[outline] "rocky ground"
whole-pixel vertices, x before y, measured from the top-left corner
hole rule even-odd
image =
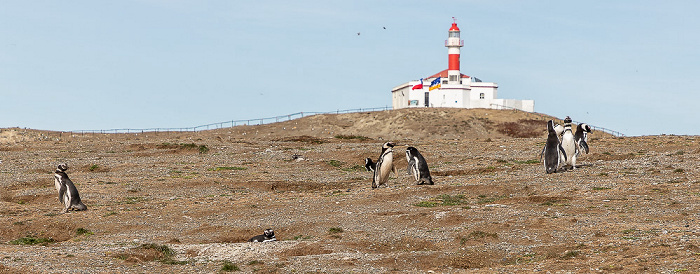
[[[700,150],[699,136],[653,136],[617,138],[595,131],[590,138],[591,153],[580,156],[578,170],[546,175],[538,155],[546,138],[545,116],[510,111],[423,109],[332,115],[318,115],[275,124],[217,129],[193,133],[77,134],[6,128],[0,131],[0,223],[0,272],[17,273],[162,273],[207,273],[232,270],[266,273],[307,272],[341,273],[350,272],[501,272],[505,273],[556,272],[624,272],[691,273],[700,271],[700,206],[700,181],[698,177]],[[395,141],[397,174],[392,175],[387,188],[371,189],[371,174],[362,167],[364,157],[377,158],[383,141]],[[57,164],[65,162],[70,166],[69,173],[89,210],[62,214],[52,176]],[[416,186],[406,172],[405,147],[416,146],[429,162],[436,186]],[[246,244],[246,240],[268,228],[275,229],[278,242]],[[529,132],[532,137],[516,138],[512,136]]]

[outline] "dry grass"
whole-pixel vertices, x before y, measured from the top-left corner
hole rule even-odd
[[[511,111],[427,109],[315,116],[272,125],[235,127],[201,132],[75,135],[27,130],[3,139],[0,169],[0,221],[6,224],[0,233],[0,265],[12,272],[90,272],[89,266],[99,265],[107,272],[212,273],[221,271],[224,260],[238,266],[242,272],[271,273],[420,272],[478,272],[527,273],[545,269],[555,272],[617,271],[669,273],[698,270],[698,236],[692,219],[700,213],[700,189],[696,165],[700,144],[696,136],[660,136],[613,138],[594,132],[591,136],[591,153],[582,155],[577,162],[583,166],[577,170],[547,175],[539,163],[533,163],[545,139],[544,127],[537,137],[516,139],[498,131],[502,124],[516,121],[526,127],[540,123],[537,117]],[[68,171],[89,210],[61,214],[51,172],[60,161],[76,167]],[[382,142],[395,140],[397,174],[392,174],[387,188],[370,189],[372,173],[360,168],[365,157],[377,158]],[[416,186],[406,171],[406,160],[402,153],[406,146],[416,146],[428,160],[436,186]],[[274,228],[278,242],[254,244],[244,242],[268,228]],[[26,236],[56,240],[43,246],[7,244]],[[168,261],[159,249],[141,247],[143,243],[166,246],[174,252]],[[93,234],[77,235],[78,227]],[[210,150],[200,154],[199,146],[205,146]],[[303,160],[293,160],[292,155],[303,155]],[[424,202],[435,206],[415,206]]]

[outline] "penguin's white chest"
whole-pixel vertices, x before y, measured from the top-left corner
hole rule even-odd
[[[562,147],[567,156],[568,157],[572,157],[575,152],[575,148],[574,135],[569,132],[565,132],[562,138]]]
[[[389,174],[393,166],[393,157],[391,153],[389,153],[384,157],[383,162],[380,168],[380,174],[382,174],[382,177],[388,177]]]

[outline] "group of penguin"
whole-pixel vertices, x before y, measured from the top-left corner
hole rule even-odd
[[[564,126],[555,123],[553,119],[547,122],[548,132],[547,141],[540,155],[541,158],[544,157],[544,162],[545,172],[549,174],[568,169],[572,170],[576,168],[576,158],[584,151],[587,155],[589,151],[588,142],[588,134],[592,131],[590,126],[584,123],[578,124],[575,133],[572,130],[572,120],[568,115],[564,120]],[[365,170],[374,172],[372,180],[372,188],[377,188],[386,185],[391,172],[396,173],[396,169],[393,163],[393,147],[396,145],[392,142],[385,142],[382,147],[382,151],[376,163],[370,158],[365,159]],[[414,146],[406,148],[406,157],[408,164],[407,174],[412,174],[417,185],[433,185],[434,183],[431,177],[427,162]]]
[[[365,170],[374,172],[372,183],[372,188],[377,188],[383,186],[385,186],[389,178],[390,172],[397,173],[393,161],[393,147],[396,145],[392,142],[385,142],[382,147],[382,151],[376,163],[370,158],[365,158]],[[413,175],[417,185],[421,185],[425,184],[429,185],[433,185],[434,183],[430,174],[428,165],[425,159],[418,151],[415,147],[408,147],[405,152],[407,161],[408,162],[407,173]]]
[[[547,140],[540,156],[544,158],[544,166],[547,174],[555,173],[563,169],[576,169],[576,157],[583,151],[589,153],[587,134],[591,132],[591,127],[584,123],[578,125],[575,134],[571,128],[571,118],[567,116],[564,120],[564,126],[555,124],[553,119],[547,122],[548,135]],[[88,210],[81,200],[77,189],[66,173],[68,165],[64,163],[59,165],[54,173],[54,180],[59,200],[64,205],[63,214],[71,210],[81,211]],[[396,144],[392,142],[387,142],[382,145],[382,152],[375,163],[370,157],[365,159],[365,170],[373,172],[372,183],[372,189],[386,186],[391,172],[397,173],[393,160],[393,148]],[[416,185],[434,185],[426,160],[415,147],[407,147],[405,153],[408,164],[407,173],[413,175]],[[263,234],[251,238],[248,242],[267,242],[276,240],[273,229],[266,229]]]
[[[549,120],[547,124],[548,134],[546,143],[540,155],[540,158],[544,157],[544,167],[547,174],[555,173],[561,170],[576,169],[576,158],[582,151],[589,152],[588,141],[588,133],[591,133],[591,127],[584,123],[578,125],[574,134],[571,127],[572,120],[568,115],[564,120],[564,126],[559,125],[554,123],[554,120]]]

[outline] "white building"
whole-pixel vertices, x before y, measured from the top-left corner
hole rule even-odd
[[[442,107],[465,108],[514,108],[530,112],[534,112],[534,100],[498,99],[497,94],[498,84],[490,82],[483,82],[477,78],[468,76],[460,72],[460,50],[464,42],[460,38],[460,31],[455,21],[449,30],[448,40],[445,41],[445,45],[448,49],[448,69],[442,71],[420,80],[409,81],[392,89],[392,103],[393,109],[412,107]]]

